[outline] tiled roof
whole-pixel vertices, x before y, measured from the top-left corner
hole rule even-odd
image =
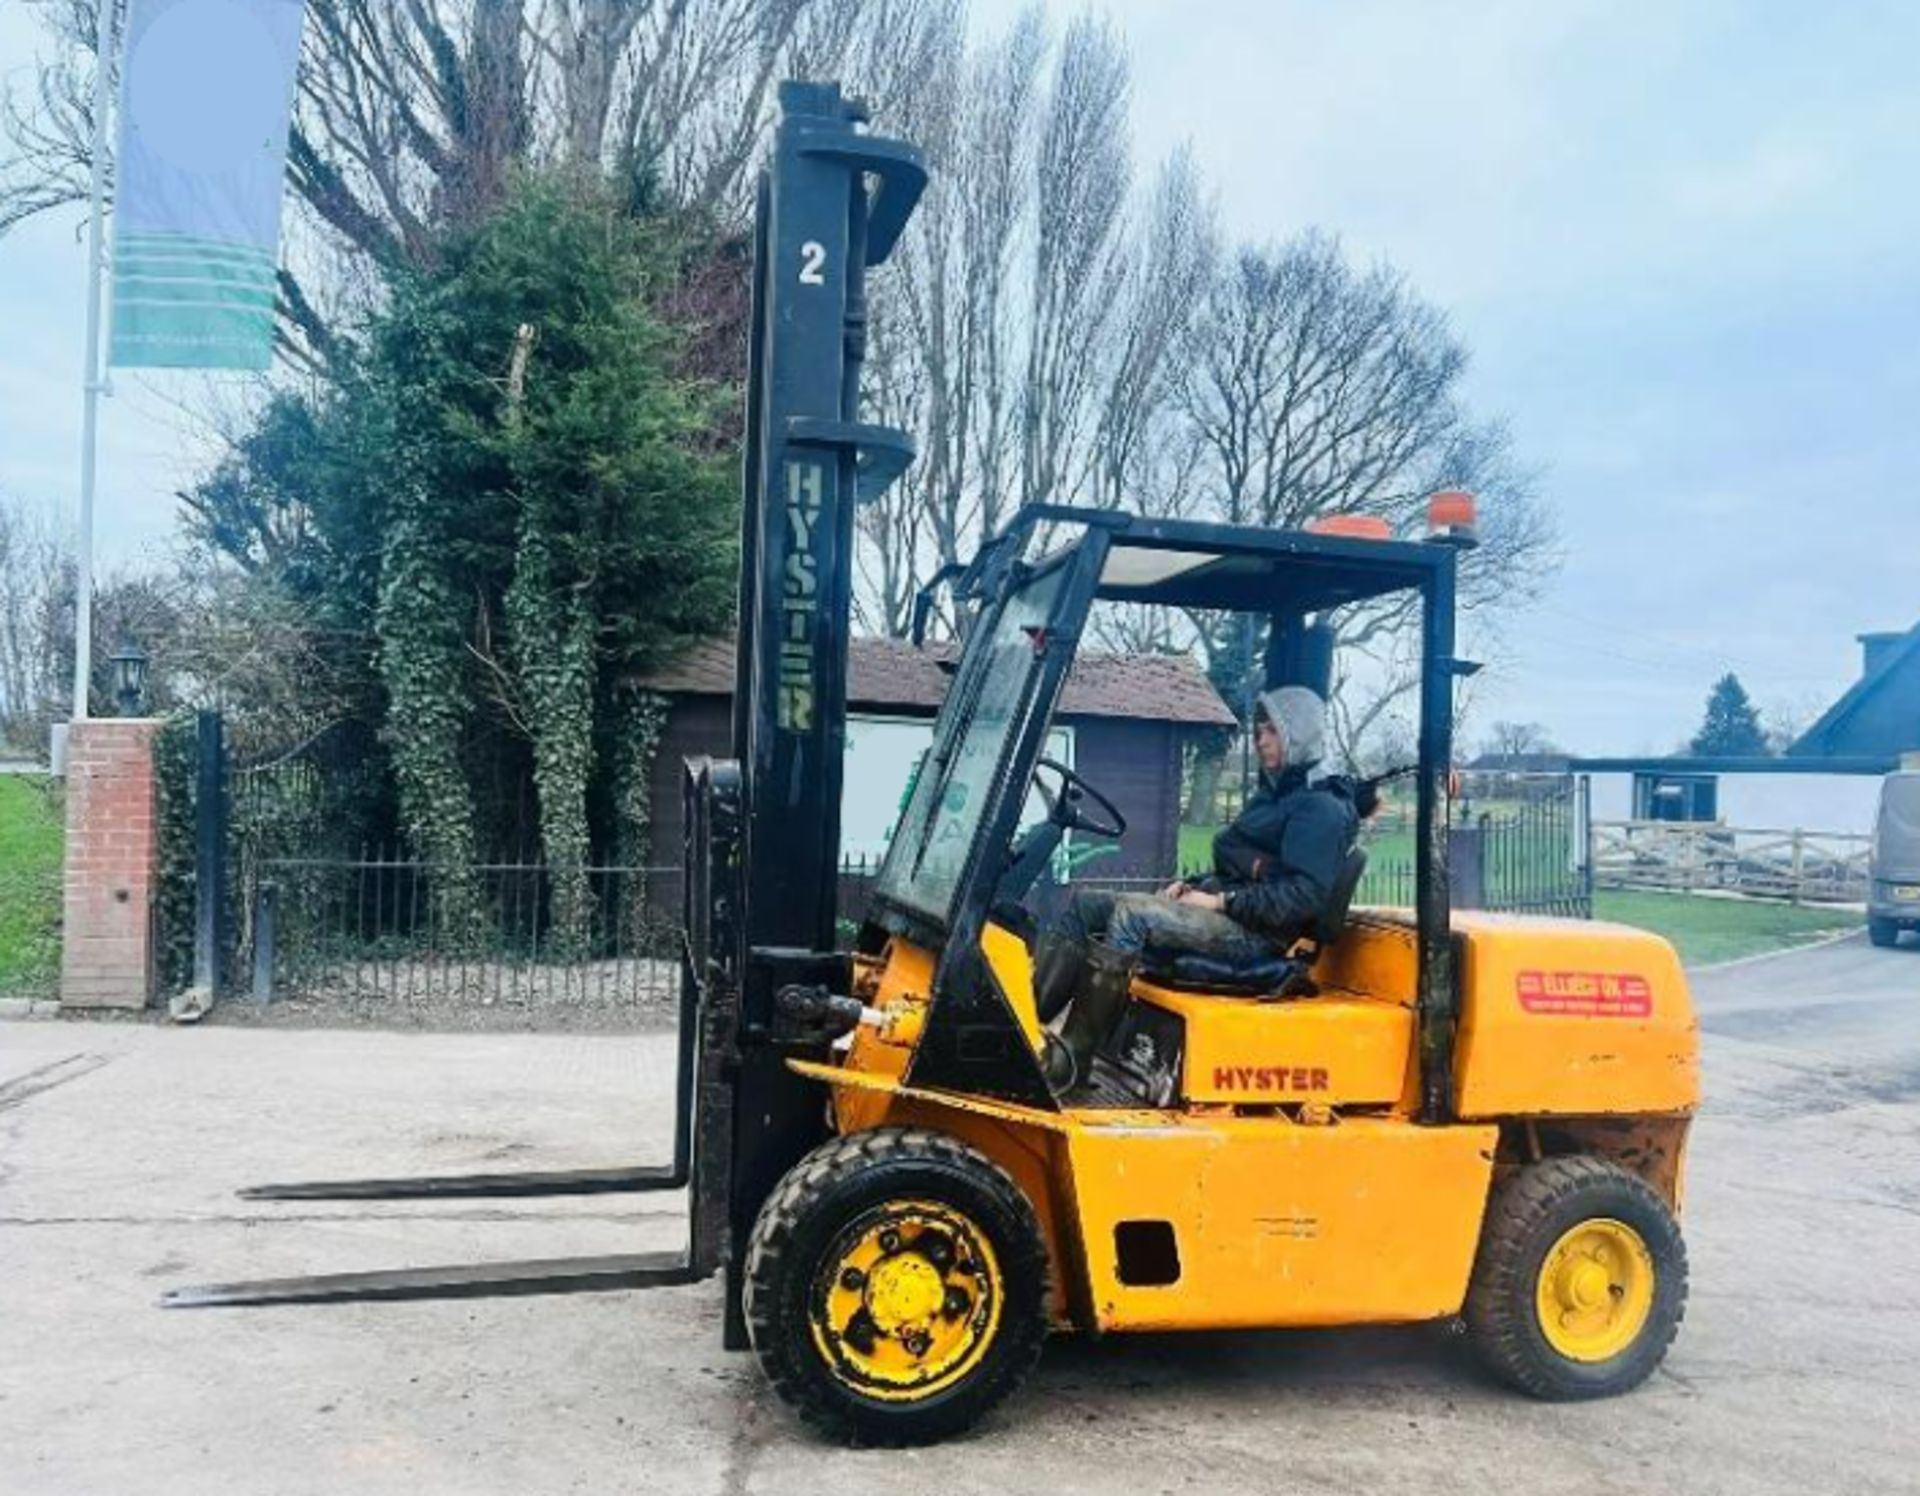
[[[1230,726],[1236,721],[1195,660],[1186,656],[1083,654],[1077,657],[1065,687],[1059,711],[1066,716],[1131,718],[1196,725]],[[939,661],[955,657],[952,646],[931,645],[919,650],[903,639],[855,638],[849,645],[849,705],[855,707],[935,711],[944,698],[949,678]],[[735,669],[735,641],[730,634],[695,644],[675,664],[636,678],[635,683],[669,694],[731,696]]]

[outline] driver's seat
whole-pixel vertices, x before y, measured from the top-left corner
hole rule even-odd
[[[1241,961],[1183,951],[1158,951],[1150,946],[1144,954],[1139,974],[1148,980],[1170,988],[1212,994],[1252,997],[1267,1001],[1315,995],[1310,970],[1322,951],[1334,946],[1346,925],[1350,909],[1367,864],[1366,851],[1357,845],[1349,851],[1324,906],[1310,928],[1286,953],[1275,953]]]

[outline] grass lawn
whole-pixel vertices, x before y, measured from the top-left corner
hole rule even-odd
[[[1780,902],[1671,893],[1600,890],[1595,893],[1595,917],[1647,929],[1669,940],[1687,965],[1709,964],[1788,948],[1859,926],[1863,919],[1857,911],[1819,906],[1795,906]]]
[[[1214,825],[1197,825],[1183,824],[1179,827],[1177,855],[1179,871],[1183,874],[1204,873],[1210,869],[1212,857],[1211,843],[1219,828]]]
[[[45,781],[36,777],[0,775],[0,995],[39,994],[53,990],[60,958],[58,929],[63,835],[57,800],[48,793]]]

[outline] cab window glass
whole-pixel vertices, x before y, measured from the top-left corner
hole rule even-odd
[[[972,849],[985,821],[1004,764],[1023,727],[1031,682],[1042,665],[1044,634],[1070,567],[1054,564],[1012,593],[1000,610],[985,647],[972,650],[966,669],[951,689],[898,833],[893,839],[877,885],[879,893],[939,920],[948,918]]]

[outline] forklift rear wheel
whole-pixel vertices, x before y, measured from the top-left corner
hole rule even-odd
[[[987,1157],[949,1136],[927,1129],[879,1128],[829,1140],[795,1165],[763,1208],[753,1230],[745,1271],[745,1314],[754,1350],[775,1389],[812,1425],[845,1441],[898,1446],[931,1442],[966,1429],[1020,1385],[1038,1359],[1047,1329],[1047,1253],[1033,1207],[1013,1180]]]
[[[1870,941],[1874,947],[1889,948],[1897,945],[1901,926],[1894,919],[1870,916],[1867,923]]]
[[[1466,1307],[1466,1320],[1483,1357],[1497,1376],[1530,1395],[1553,1401],[1617,1395],[1642,1383],[1662,1362],[1683,1317],[1687,1293],[1687,1258],[1679,1227],[1665,1201],[1639,1175],[1592,1157],[1563,1157],[1523,1167],[1499,1188],[1489,1206]]]

